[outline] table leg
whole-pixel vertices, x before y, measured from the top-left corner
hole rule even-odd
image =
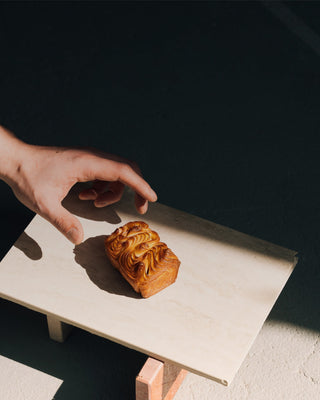
[[[149,357],[140,372],[136,379],[136,400],[172,400],[187,374],[187,371],[170,362],[163,362]]]
[[[47,320],[49,335],[51,339],[61,343],[64,342],[70,333],[72,329],[72,326],[59,320],[55,317],[47,315]]]

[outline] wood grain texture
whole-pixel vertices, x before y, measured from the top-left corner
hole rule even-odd
[[[103,209],[96,209],[89,203],[76,201],[77,187],[63,204],[79,217],[84,227],[85,241],[76,248],[45,220],[37,215],[0,264],[0,296],[48,315],[53,315],[61,321],[81,328],[164,361],[170,361],[185,369],[213,379],[226,385],[231,382],[262,326],[292,271],[296,261],[295,252],[246,235],[158,203],[150,205],[150,210],[143,218],[160,236],[177,255],[181,261],[178,278],[174,284],[149,299],[142,299],[110,264],[105,255],[103,241],[117,227],[137,218],[131,193],[127,193],[119,204]],[[28,251],[21,250],[27,243]],[[24,240],[24,246],[19,241]]]

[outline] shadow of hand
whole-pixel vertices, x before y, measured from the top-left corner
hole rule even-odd
[[[38,243],[32,238],[24,232],[23,232],[19,238],[15,243],[14,246],[23,252],[26,256],[32,260],[38,260],[42,258],[42,251]]]
[[[96,221],[105,221],[111,224],[119,224],[121,221],[120,217],[116,213],[111,206],[100,208],[95,207],[92,201],[80,200],[78,196],[83,189],[88,187],[88,184],[78,183],[73,187],[65,198],[62,202],[63,207],[73,214],[84,218]]]

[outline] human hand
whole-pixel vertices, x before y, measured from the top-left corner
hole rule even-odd
[[[157,197],[155,193],[143,178],[137,165],[120,157],[93,149],[61,148],[28,145],[11,136],[7,143],[8,147],[3,158],[8,164],[1,176],[11,187],[16,197],[26,206],[50,222],[74,244],[79,244],[83,239],[83,229],[79,220],[62,206],[61,202],[75,183],[82,182],[94,181],[93,188],[84,190],[79,196],[80,200],[92,200],[96,207],[103,207],[118,201],[122,195],[126,184],[135,191],[135,204],[138,212],[142,214],[147,211],[148,201],[156,201]]]

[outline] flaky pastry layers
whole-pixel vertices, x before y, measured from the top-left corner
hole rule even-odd
[[[142,297],[146,298],[155,294],[166,287],[175,282],[179,270],[180,262],[176,255],[169,249],[165,243],[161,242],[158,234],[150,229],[147,223],[140,221],[133,221],[117,229],[105,239],[105,247],[106,253],[112,264],[122,275],[126,279],[136,292],[141,293]]]

